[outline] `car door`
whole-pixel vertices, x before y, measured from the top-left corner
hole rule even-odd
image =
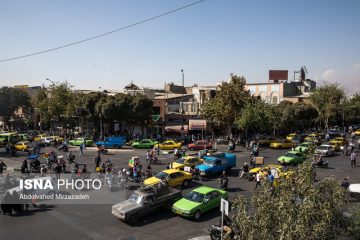
[[[222,171],[221,167],[222,165],[221,161],[220,159],[216,159],[214,165],[213,169],[214,168],[213,174],[214,173],[218,173]]]
[[[221,194],[217,191],[215,190],[210,193],[211,195],[210,205],[211,209],[213,209],[219,206],[220,204],[221,198]]]
[[[176,173],[173,173],[169,174],[169,175],[167,179],[168,183],[168,185],[171,187],[176,186],[178,185],[176,177]]]
[[[175,178],[176,186],[182,185],[182,184],[185,179],[185,178],[184,174],[180,172],[176,172],[175,174]]]
[[[154,198],[153,195],[148,195],[150,196],[145,196],[143,204],[144,205],[144,209],[141,211],[143,212],[142,215],[147,215],[156,210],[156,203]]]

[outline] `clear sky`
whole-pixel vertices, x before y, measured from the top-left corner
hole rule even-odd
[[[74,46],[27,58],[0,63],[0,85],[11,86],[21,84],[37,85],[48,84],[46,78],[56,81],[68,80],[78,89],[112,89],[119,90],[132,81],[142,87],[155,87],[162,88],[165,82],[181,83],[181,69],[185,70],[185,85],[213,85],[229,78],[229,72],[245,76],[248,82],[267,82],[269,69],[289,69],[289,78],[293,80],[293,71],[305,65],[309,73],[309,77],[319,82],[339,82],[350,92],[360,91],[360,0],[272,0],[207,0],[199,4],[167,16],[100,38]],[[51,0],[1,0],[0,5],[0,60],[39,51],[73,42],[116,29],[196,1],[186,0]]]

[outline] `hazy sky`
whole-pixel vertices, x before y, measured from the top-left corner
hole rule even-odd
[[[229,73],[244,75],[248,82],[267,82],[269,69],[288,69],[291,81],[295,70],[299,70],[303,64],[307,67],[310,77],[320,83],[324,81],[339,82],[350,92],[360,91],[360,1],[356,0],[273,0],[207,0],[199,4],[167,16],[98,39],[55,51],[27,58],[0,63],[0,85],[10,86],[19,84],[40,85],[47,82],[46,78],[56,81],[68,80],[78,89],[121,89],[131,81],[140,86],[162,88],[165,82],[173,82],[181,84],[181,69],[185,70],[185,85],[213,85],[229,78]],[[56,47],[110,31],[191,3],[196,0],[65,0],[1,0],[0,5],[0,60]]]

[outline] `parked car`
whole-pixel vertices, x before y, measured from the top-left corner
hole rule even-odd
[[[360,136],[360,129],[359,129],[354,132],[356,136]]]
[[[133,192],[129,199],[116,204],[112,206],[112,214],[116,217],[125,222],[129,224],[134,224],[142,217],[148,215],[166,208],[170,209],[174,202],[178,201],[182,196],[181,191],[163,185],[159,188],[156,186],[148,186],[137,190]]]
[[[191,150],[199,150],[210,149],[212,148],[212,144],[205,140],[199,140],[194,143],[188,144],[188,149]]]
[[[95,142],[95,145],[99,147],[102,146],[104,146],[106,148],[120,148],[124,145],[126,144],[126,137],[122,136],[116,136],[112,137],[109,137],[105,138],[105,141],[101,141]]]
[[[30,136],[27,134],[19,134],[19,135],[21,139],[21,140],[25,141],[29,141],[30,140]]]
[[[291,148],[293,146],[293,142],[292,144],[291,140],[284,139],[286,140],[279,140],[270,144],[270,148],[278,148],[276,149],[285,148]]]
[[[174,203],[172,207],[172,211],[176,214],[184,217],[193,218],[196,220],[200,219],[201,215],[208,211],[209,211],[215,208],[219,208],[221,202],[221,198],[226,199],[228,198],[228,193],[225,191],[205,186],[201,186],[189,192],[181,199]]]
[[[185,156],[180,158],[171,164],[172,168],[175,169],[184,170],[184,167],[187,166],[193,168],[195,168],[195,166],[202,164],[204,160],[194,156]]]
[[[152,148],[157,144],[159,143],[156,141],[154,141],[150,139],[144,139],[138,142],[134,142],[131,146],[133,147],[131,148],[141,149],[139,148],[144,149],[150,149]]]
[[[280,164],[293,165],[300,163],[301,163],[306,159],[306,155],[297,151],[289,151],[282,156],[277,159],[277,160]]]
[[[176,142],[172,140],[169,140],[165,141],[161,143],[156,144],[155,147],[160,149],[163,150],[169,150],[180,149],[182,145],[182,143],[180,142]]]
[[[68,143],[73,146],[79,146],[85,143],[86,146],[92,146],[93,144],[93,140],[89,139],[91,138],[83,137],[79,137],[81,138],[77,138],[73,140],[68,141],[70,142]]]
[[[220,153],[222,154],[217,154],[210,156],[206,156],[205,155],[203,164],[197,165],[195,168],[199,170],[201,176],[206,177],[204,176],[209,176],[221,173],[223,170],[229,171],[234,167],[236,167],[236,156],[235,154],[227,153]]]
[[[188,187],[190,183],[192,180],[192,174],[188,172],[182,171],[175,169],[168,169],[160,172],[159,172],[152,177],[145,180],[144,183],[145,186],[158,184],[162,181],[166,182],[170,187],[180,186],[184,187]]]
[[[316,147],[315,152],[316,154],[320,154],[322,156],[330,156],[334,155],[335,151],[334,147],[332,146],[334,145],[327,144],[324,144],[320,145],[317,149]]]
[[[57,135],[53,136],[49,136],[55,139],[58,143],[62,143],[64,140],[64,138],[59,136],[55,136]]]

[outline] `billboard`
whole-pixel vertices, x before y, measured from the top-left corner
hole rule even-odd
[[[269,80],[288,80],[288,70],[269,70]]]
[[[206,120],[192,119],[190,120],[189,121],[189,130],[206,130],[207,126],[207,122]]]

